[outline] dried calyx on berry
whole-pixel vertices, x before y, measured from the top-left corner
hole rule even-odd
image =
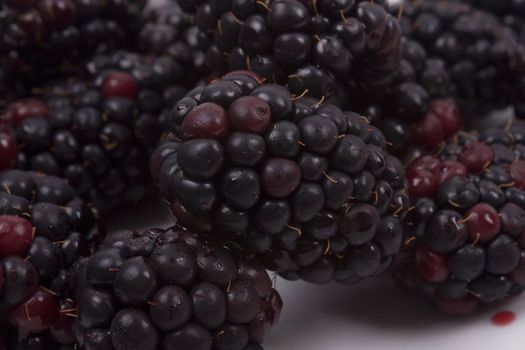
[[[287,85],[292,93],[299,94],[308,89],[310,96],[330,98],[339,94],[363,93],[373,95],[380,93],[388,87],[399,64],[399,46],[401,31],[396,19],[377,3],[372,1],[336,0],[308,1],[288,0],[234,1],[217,4],[213,1],[180,0],[179,4],[187,11],[195,15],[195,22],[201,33],[209,38],[208,60],[219,73],[240,69],[252,70],[269,81]]]
[[[366,277],[378,274],[388,269],[401,244],[401,221],[408,206],[403,167],[400,161],[388,153],[383,135],[362,116],[310,97],[294,96],[283,86],[263,83],[254,73],[240,71],[231,73],[205,87],[195,89],[175,105],[172,112],[173,132],[177,138],[159,147],[152,157],[151,169],[163,195],[180,223],[198,231],[203,231],[240,244],[248,253],[258,256],[268,269],[277,271],[289,280],[300,279],[319,284],[335,280],[342,283],[355,283]]]
[[[406,218],[405,229],[407,248],[394,271],[397,278],[403,285],[421,292],[437,304],[444,312],[458,314],[474,312],[480,304],[497,302],[521,293],[525,288],[525,184],[525,124],[518,123],[506,129],[493,129],[476,134],[461,133],[443,147],[437,156],[423,156],[411,162],[406,170],[413,206]]]
[[[236,350],[260,350],[266,333],[279,319],[282,303],[280,296],[272,287],[272,282],[264,268],[255,260],[241,257],[236,249],[223,244],[217,245],[204,241],[193,233],[175,227],[167,230],[154,229],[140,233],[124,231],[110,235],[95,254],[81,262],[73,275],[79,303],[77,323],[73,326],[80,346],[87,349],[184,350],[209,350],[213,349]]]
[[[62,179],[30,172],[15,170],[0,172],[0,318],[7,321],[5,339],[7,348],[19,341],[25,342],[31,339],[30,334],[48,339],[55,346],[73,344],[75,340],[71,328],[74,318],[73,311],[76,307],[71,295],[68,277],[70,267],[81,257],[89,255],[96,241],[101,239],[102,232],[97,223],[96,213],[88,204],[75,195],[74,189]]]

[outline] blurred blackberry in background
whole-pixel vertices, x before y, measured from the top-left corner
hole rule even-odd
[[[488,12],[474,9],[467,4],[457,1],[436,1],[424,0],[405,4],[401,22],[404,34],[424,47],[429,58],[438,58],[444,61],[455,89],[454,93],[466,117],[477,118],[486,112],[511,106],[517,77],[524,66],[525,57],[517,42],[514,34],[499,21],[497,17]]]
[[[122,1],[118,0],[101,1],[97,0],[63,0],[23,1],[11,0],[3,2],[0,8],[0,26],[2,34],[0,38],[0,53],[5,56],[10,55],[18,62],[16,76],[12,78],[14,83],[30,86],[34,83],[41,83],[41,79],[55,78],[60,74],[67,74],[78,70],[75,66],[80,64],[88,57],[101,48],[132,48],[138,41],[138,35],[142,25],[142,12],[145,2],[141,0]]]
[[[405,231],[407,248],[398,260],[394,275],[403,286],[419,292],[437,304],[440,309],[446,313],[459,314],[474,312],[480,304],[497,302],[521,293],[525,288],[525,193],[523,189],[525,182],[525,124],[517,123],[506,129],[497,128],[474,134],[460,133],[444,147],[438,155],[423,156],[408,164],[407,177],[413,208],[406,217]]]
[[[191,16],[183,12],[174,0],[163,6],[153,8],[145,14],[147,20],[140,34],[139,42],[138,46],[141,51],[149,54],[160,55],[169,55],[182,64],[185,69],[186,75],[191,82],[188,86],[192,86],[210,74],[206,58],[205,50],[209,45],[209,39],[199,31],[199,30],[193,23]]]
[[[270,328],[278,321],[282,305],[281,297],[272,287],[272,283],[266,271],[256,260],[241,257],[233,247],[206,242],[192,233],[175,227],[167,230],[154,229],[141,233],[125,231],[109,236],[98,251],[80,264],[74,277],[79,305],[74,329],[80,346],[85,349],[188,350],[209,350],[214,349],[237,350],[258,350]]]
[[[370,1],[336,0],[314,1],[280,0],[250,1],[234,1],[221,4],[211,1],[178,0],[184,11],[194,14],[195,22],[201,33],[209,38],[208,61],[219,75],[232,70],[245,69],[254,71],[269,82],[286,85],[293,94],[299,95],[307,91],[310,96],[328,99],[335,97],[340,104],[345,104],[346,95],[362,94],[377,97],[389,86],[399,65],[399,44],[401,33],[397,21],[380,4]]]
[[[31,332],[36,337],[44,337],[54,344],[73,344],[75,340],[71,328],[74,318],[71,314],[76,307],[71,297],[68,281],[69,269],[79,258],[90,254],[95,242],[102,239],[97,221],[96,212],[83,200],[75,195],[75,190],[60,178],[16,170],[0,171],[0,323],[6,332],[4,342],[7,349],[18,341],[25,342]],[[3,325],[2,320],[8,321]]]
[[[78,195],[88,199],[98,208],[105,211],[127,202],[136,202],[142,198],[147,188],[149,179],[148,164],[149,153],[155,148],[161,137],[162,131],[159,116],[165,105],[165,100],[176,100],[186,92],[183,68],[170,57],[147,57],[125,52],[117,52],[110,55],[97,55],[88,65],[88,70],[96,80],[71,79],[39,89],[34,89],[34,93],[41,93],[40,97],[20,100],[8,105],[3,121],[14,131],[19,147],[18,168],[38,171],[63,177],[74,187]]]
[[[514,31],[521,42],[525,43],[525,2],[522,0],[503,0],[499,1],[485,0],[462,0],[462,1],[470,4],[474,7],[483,9],[492,13],[498,16],[504,25],[510,28]]]
[[[172,116],[174,139],[160,147],[152,156],[151,169],[163,195],[180,223],[199,232],[206,232],[240,244],[248,253],[258,256],[268,269],[276,271],[289,280],[301,279],[320,284],[333,280],[350,284],[388,269],[401,244],[401,220],[408,207],[403,168],[400,161],[386,152],[386,142],[380,131],[368,123],[367,119],[354,112],[344,112],[335,106],[310,97],[293,98],[290,92],[280,85],[266,84],[252,72],[232,72],[205,87],[194,89],[174,106]]]

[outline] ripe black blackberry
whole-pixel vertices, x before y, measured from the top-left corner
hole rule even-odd
[[[80,264],[74,279],[78,290],[77,296],[79,301],[78,318],[74,328],[80,346],[87,349],[188,350],[209,350],[213,349],[236,350],[251,350],[260,349],[266,332],[277,322],[282,306],[281,299],[264,268],[255,260],[241,257],[236,250],[225,245],[216,245],[205,241],[190,232],[175,227],[167,230],[154,229],[141,233],[125,231],[109,236],[98,251]]]
[[[142,20],[141,13],[145,3],[141,0],[122,1],[118,0],[101,1],[95,0],[23,0],[10,0],[2,2],[0,6],[0,24],[2,31],[0,38],[0,53],[5,56],[14,55],[20,63],[14,83],[25,82],[38,82],[42,77],[55,76],[57,72],[67,72],[71,65],[77,65],[102,47],[119,47],[132,48],[137,41]]]
[[[409,182],[409,192],[413,200],[413,209],[407,217],[405,231],[407,241],[407,250],[395,270],[395,276],[403,285],[421,292],[445,312],[458,314],[474,312],[480,304],[498,302],[525,291],[525,194],[523,190],[525,183],[525,124],[516,124],[507,129],[493,129],[477,134],[460,134],[443,148],[437,156],[423,156],[413,161],[407,168],[407,178]]]
[[[249,1],[235,1],[218,4],[212,1],[179,0],[181,7],[195,16],[195,22],[202,33],[210,38],[211,44],[208,50],[208,60],[221,75],[231,70],[245,69],[252,70],[269,81],[287,85],[291,92],[298,95],[307,90],[311,96],[329,98],[337,95],[342,85],[349,84],[361,93],[376,95],[388,87],[399,64],[399,44],[401,33],[396,19],[385,11],[383,7],[371,1],[336,0],[315,1],[281,0]],[[342,92],[349,94],[348,87],[343,87]]]
[[[1,329],[6,331],[5,347],[9,349],[18,341],[24,342],[30,333],[47,338],[53,343],[67,345],[75,342],[71,327],[75,318],[71,315],[76,306],[71,297],[68,279],[70,267],[80,258],[89,255],[97,239],[101,239],[102,231],[98,227],[96,212],[83,200],[75,195],[74,189],[61,178],[16,170],[0,171],[0,323],[6,320]]]
[[[148,57],[126,52],[118,52],[108,55],[97,55],[87,66],[88,71],[96,80],[85,80],[73,79],[42,88],[43,98],[20,100],[9,105],[5,114],[6,122],[14,130],[20,149],[17,168],[39,171],[66,178],[81,197],[87,198],[100,210],[111,209],[122,203],[137,201],[143,197],[148,185],[149,174],[147,165],[149,154],[156,146],[162,134],[161,122],[159,116],[165,105],[165,101],[176,100],[185,94],[184,79],[184,68],[170,57]]]
[[[403,14],[402,25],[404,32],[408,37],[419,42],[426,50],[430,57],[437,57],[443,60],[456,89],[455,93],[462,103],[461,108],[467,115],[478,116],[480,112],[484,112],[509,106],[512,102],[513,90],[523,62],[523,52],[520,48],[513,33],[509,30],[493,15],[484,11],[474,9],[467,4],[457,1],[440,1],[424,0],[405,5]]]
[[[172,109],[173,132],[180,137],[160,147],[152,157],[151,168],[163,194],[181,224],[234,241],[261,259],[267,268],[278,272],[288,279],[300,279],[319,284],[335,280],[342,283],[353,283],[386,270],[390,265],[401,244],[401,220],[408,205],[404,179],[404,170],[399,160],[387,153],[384,136],[363,117],[353,112],[343,112],[337,107],[309,97],[295,98],[281,85],[265,84],[251,72],[232,72],[206,87],[193,90]]]

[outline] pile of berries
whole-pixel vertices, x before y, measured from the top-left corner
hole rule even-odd
[[[261,350],[268,331],[277,324],[283,303],[266,269],[290,281],[352,285],[377,276],[393,276],[399,285],[449,314],[466,314],[525,292],[525,123],[515,120],[525,117],[525,2],[521,0],[407,0],[396,6],[385,0],[168,0],[160,4],[153,0],[0,0],[0,350]],[[128,204],[142,208],[157,200],[170,210],[174,218],[165,228],[104,232],[109,219],[129,222]],[[511,114],[505,128],[487,129],[490,119],[483,116],[504,109]]]

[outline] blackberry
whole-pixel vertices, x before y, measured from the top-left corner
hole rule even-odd
[[[511,98],[523,61],[523,51],[519,46],[513,33],[509,30],[493,15],[485,11],[474,9],[467,4],[457,1],[438,2],[425,0],[406,6],[402,25],[405,35],[421,44],[426,50],[430,57],[436,57],[444,61],[447,70],[455,87],[455,93],[465,114],[475,116],[493,110],[508,107],[512,102]]]
[[[145,3],[141,0],[125,1],[112,0],[103,2],[96,0],[48,0],[44,1],[4,1],[0,7],[0,20],[2,28],[2,35],[0,39],[0,52],[5,55],[15,56],[20,63],[15,82],[21,81],[30,86],[34,82],[50,77],[55,77],[59,72],[67,73],[71,67],[80,64],[99,49],[106,47],[112,48],[117,47],[133,48],[133,44],[136,43],[142,20],[141,13]]]
[[[195,1],[179,0],[181,7],[195,16],[195,22],[202,34],[209,38],[208,61],[220,75],[232,70],[246,69],[252,70],[270,82],[286,84],[293,94],[299,95],[307,90],[309,94],[318,98],[336,97],[339,93],[350,94],[350,86],[361,94],[374,95],[386,89],[392,80],[399,63],[399,44],[401,32],[396,19],[385,11],[381,5],[367,1],[328,1],[318,2],[290,0],[239,1],[217,5],[212,1]],[[345,103],[343,98],[339,103]]]
[[[241,257],[235,248],[203,241],[197,236],[176,226],[167,230],[153,229],[142,233],[123,231],[108,237],[96,253],[84,261],[76,276],[79,302],[78,315],[74,328],[80,346],[87,348],[154,350],[159,349],[211,349],[246,350],[256,348],[263,342],[265,334],[278,320],[282,306],[281,298],[273,288],[270,278],[264,269],[256,260]]]
[[[525,125],[518,123],[507,129],[493,129],[476,134],[458,134],[455,139],[445,145],[437,156],[423,156],[413,161],[407,168],[409,191],[414,205],[406,220],[405,232],[408,245],[404,258],[400,258],[395,275],[401,283],[422,292],[440,307],[444,312],[458,314],[473,312],[482,304],[498,302],[522,292],[525,287],[523,256],[525,256],[522,233],[525,226],[525,195],[523,191],[524,147]]]
[[[0,319],[7,319],[7,325],[3,326],[9,336],[6,347],[11,348],[8,344],[27,339],[30,333],[49,338],[51,342],[66,345],[76,342],[70,327],[75,319],[70,315],[76,307],[71,295],[68,279],[70,267],[80,258],[88,256],[97,240],[101,238],[103,231],[99,229],[96,213],[87,202],[76,196],[73,188],[61,178],[16,170],[7,170],[0,173],[0,276]]]
[[[7,124],[14,130],[20,149],[17,168],[37,171],[66,178],[80,196],[88,199],[98,208],[104,211],[114,208],[122,203],[135,202],[142,198],[148,185],[147,158],[159,141],[162,133],[160,115],[167,100],[180,98],[186,91],[183,84],[184,70],[176,61],[168,57],[151,57],[123,52],[116,52],[109,55],[97,55],[86,67],[92,79],[72,79],[42,88],[43,94],[36,98],[20,100],[9,105],[6,111]]]
[[[175,2],[171,2],[162,6],[152,9],[146,16],[148,20],[144,25],[140,33],[138,46],[141,51],[149,54],[160,55],[167,55],[172,57],[184,66],[187,75],[191,80],[190,86],[210,74],[206,59],[206,54],[204,50],[209,46],[209,39],[199,31],[199,30],[192,22],[191,16],[183,12]]]
[[[343,283],[352,283],[381,272],[388,268],[401,243],[401,220],[407,207],[407,196],[404,184],[404,171],[399,160],[387,153],[385,140],[381,132],[360,115],[308,97],[292,98],[290,92],[280,85],[266,84],[251,72],[230,73],[206,87],[192,91],[175,105],[172,112],[173,132],[176,136],[172,141],[160,147],[151,159],[151,168],[164,196],[181,224],[240,244],[250,254],[259,257],[268,269],[276,271],[289,279],[300,279],[319,284],[334,280]]]

